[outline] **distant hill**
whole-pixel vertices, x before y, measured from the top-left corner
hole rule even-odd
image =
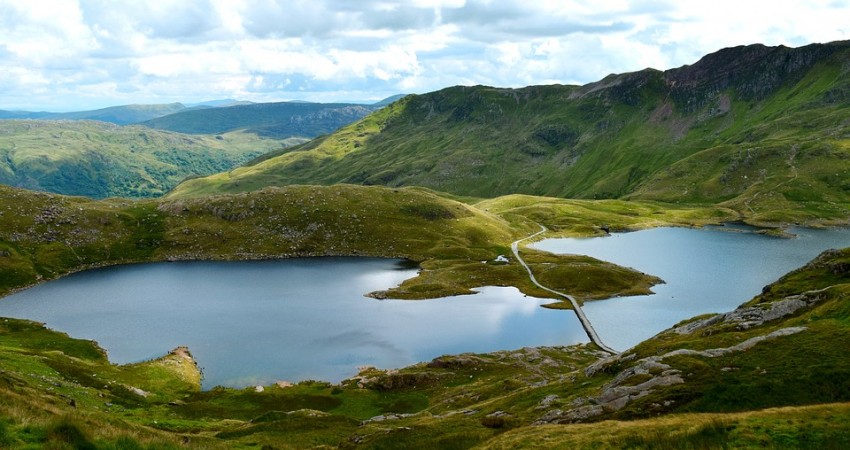
[[[265,137],[278,138],[297,137],[311,138],[332,132],[340,127],[358,120],[379,108],[379,106],[338,103],[279,102],[247,104],[225,107],[188,110],[142,122],[141,125],[153,128],[191,134],[217,134],[240,130]]]
[[[54,113],[45,112],[17,111],[19,110],[14,111],[0,110],[0,119],[37,119],[51,115]]]
[[[372,104],[372,106],[381,107],[386,106],[407,96],[409,94],[398,94],[386,98],[382,100]]]
[[[5,120],[0,122],[0,183],[42,191],[99,198],[115,196],[134,197],[149,197],[163,194],[186,177],[207,175],[229,169],[288,143],[284,141],[258,138],[254,135],[239,133],[224,134],[216,138],[209,136],[192,136],[154,130],[139,126],[119,126],[103,122],[84,121]]]
[[[268,137],[281,138],[297,137],[310,138],[331,132],[342,126],[360,118],[405,96],[401,94],[392,96],[373,104],[345,103],[324,104],[305,101],[262,103],[230,99],[212,100],[198,103],[140,104],[115,106],[93,110],[57,113],[42,111],[14,111],[0,110],[0,119],[86,120],[94,120],[123,125],[142,123],[148,127],[193,134],[218,134],[243,129]],[[197,111],[233,107],[235,106],[248,108],[212,113],[197,113]],[[185,116],[179,115],[160,120],[155,119],[189,112],[195,112]],[[288,108],[287,105],[311,105]]]
[[[33,119],[56,120],[94,120],[123,125],[135,123],[170,114],[186,109],[184,105],[180,103],[165,104],[127,105],[109,107],[95,110],[59,113],[45,112],[11,111],[0,111],[0,119]]]
[[[805,220],[812,217],[847,217],[850,206],[850,127],[850,70],[850,41],[793,48],[753,45],[722,49],[688,66],[662,71],[652,69],[611,76],[583,86],[554,85],[507,89],[482,86],[449,88],[428,94],[408,96],[358,122],[295,149],[270,155],[229,173],[189,181],[178,188],[175,195],[241,191],[269,185],[351,183],[396,186],[416,185],[461,195],[489,197],[513,193],[585,198],[632,198],[692,203],[723,203],[759,220]]]
[[[251,104],[255,102],[246,101],[242,101],[233,99],[221,99],[219,100],[214,100],[196,103],[186,104],[187,108],[204,107],[226,107],[239,105]]]

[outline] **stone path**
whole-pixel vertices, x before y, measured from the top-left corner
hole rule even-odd
[[[598,335],[576,299],[572,296],[549,288],[539,283],[536,279],[531,269],[524,260],[520,256],[518,247],[520,242],[533,238],[547,231],[545,227],[541,225],[541,231],[538,232],[512,243],[512,250],[514,255],[517,260],[526,270],[532,283],[538,287],[549,292],[566,299],[570,302],[574,311],[583,327],[591,342],[604,351],[615,355],[620,353],[607,346],[603,343]]]

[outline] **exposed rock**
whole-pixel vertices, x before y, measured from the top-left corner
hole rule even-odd
[[[693,321],[685,324],[681,326],[675,328],[674,327],[672,331],[679,334],[689,334],[699,329],[705,328],[707,327],[723,321],[724,317],[724,314],[717,314],[707,318]]]
[[[569,423],[582,422],[601,415],[605,413],[604,407],[600,405],[589,405],[565,411],[557,409],[550,411],[532,424],[538,425],[556,423]]]
[[[481,357],[469,354],[462,354],[464,355],[450,356],[443,356],[433,359],[427,366],[431,368],[436,368],[457,369],[476,366],[485,361]]]
[[[133,393],[142,397],[147,397],[151,394],[139,388],[131,386],[126,386],[129,391],[133,392]]]
[[[815,304],[823,299],[822,293],[831,288],[827,287],[823,289],[805,292],[801,294],[790,296],[778,301],[746,307],[740,307],[730,312],[719,314],[703,319],[691,322],[675,328],[671,331],[680,334],[689,334],[719,323],[734,324],[740,330],[744,330],[759,326],[765,323],[791,315],[804,308]]]
[[[557,394],[552,394],[543,398],[539,403],[536,409],[545,409],[550,407],[561,398]]]
[[[754,337],[728,348],[718,348],[705,350],[677,349],[659,356],[652,356],[638,360],[634,364],[618,373],[611,382],[602,387],[600,395],[586,400],[593,404],[581,406],[585,399],[577,399],[572,404],[573,408],[567,411],[557,410],[549,411],[536,421],[535,424],[552,423],[567,423],[578,422],[604,414],[622,409],[632,401],[649,395],[655,388],[686,383],[680,371],[663,362],[664,359],[677,356],[691,356],[711,358],[748,350],[757,344],[769,340],[802,332],[807,327],[787,327],[759,336]],[[598,361],[587,368],[584,373],[590,377],[616,364],[635,359],[634,353],[623,356],[615,356]],[[640,377],[641,382],[634,385],[626,385],[634,377]],[[718,316],[714,316],[706,320],[711,320]]]
[[[591,377],[599,373],[604,371],[609,367],[617,363],[630,361],[636,357],[635,353],[627,355],[615,355],[602,358],[593,363],[585,368],[584,372],[587,377]]]
[[[370,423],[387,421],[388,420],[397,420],[413,416],[415,414],[403,414],[389,413],[387,414],[379,415],[363,421],[360,423],[363,425]]]
[[[388,373],[384,375],[374,377],[366,382],[367,387],[378,390],[388,390],[431,386],[450,374],[437,374],[425,372],[416,372],[410,373],[406,372],[404,373]]]

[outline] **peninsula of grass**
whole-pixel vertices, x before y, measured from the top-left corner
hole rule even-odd
[[[509,257],[507,263],[496,261],[500,255],[510,257],[510,243],[537,230],[541,223],[554,230],[554,234],[599,234],[601,229],[622,230],[664,225],[696,226],[736,218],[729,210],[662,206],[654,203],[615,201],[571,201],[519,195],[468,204],[426,189],[346,185],[269,188],[254,192],[206,197],[173,197],[145,200],[109,199],[99,201],[35,192],[0,186],[0,295],[78,270],[110,265],[173,260],[250,260],[326,256],[366,256],[407,259],[421,264],[421,275],[375,296],[420,299],[471,293],[471,289],[488,285],[515,286],[528,295],[551,298],[551,294],[533,287],[521,267]],[[556,256],[524,249],[535,272],[547,283],[586,300],[647,291],[657,278],[584,257]]]

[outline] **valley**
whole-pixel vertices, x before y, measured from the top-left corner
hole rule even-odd
[[[404,260],[420,272],[352,295],[379,308],[385,299],[459,302],[482,289],[506,289],[553,310],[612,303],[610,317],[630,311],[620,300],[665,312],[672,308],[639,298],[605,299],[665,292],[664,277],[630,260],[551,251],[545,238],[599,237],[640,230],[689,232],[734,223],[759,227],[755,238],[787,243],[795,229],[847,226],[850,221],[848,64],[850,43],[843,41],[792,48],[755,45],[726,48],[681,68],[614,74],[583,86],[549,85],[512,89],[481,86],[455,86],[366,108],[335,105],[332,114],[316,104],[250,104],[182,110],[138,125],[20,119],[0,121],[0,297],[52,280],[71,281],[91,269],[136,264],[142,269],[190,264],[326,261],[319,256]],[[810,252],[749,291],[724,297],[723,312],[700,308],[695,317],[684,315],[613,353],[594,343],[558,342],[471,352],[462,349],[390,366],[364,367],[335,381],[264,379],[222,387],[203,385],[202,352],[180,343],[165,356],[112,362],[98,344],[28,320],[0,318],[0,448],[593,448],[844,447],[850,444],[848,414],[850,362],[841,350],[849,345],[850,248]],[[635,254],[670,256],[674,233]],[[685,248],[707,260],[719,241]],[[782,257],[762,250],[748,265],[765,265]],[[437,312],[458,322],[482,320],[485,315]],[[400,321],[400,339],[421,323]],[[734,283],[732,276],[717,275],[712,283]],[[439,335],[440,320],[423,328]],[[282,123],[297,124],[299,140]],[[364,334],[382,325],[364,321]],[[307,290],[307,304],[323,294]],[[138,283],[168,284],[141,276]]]

